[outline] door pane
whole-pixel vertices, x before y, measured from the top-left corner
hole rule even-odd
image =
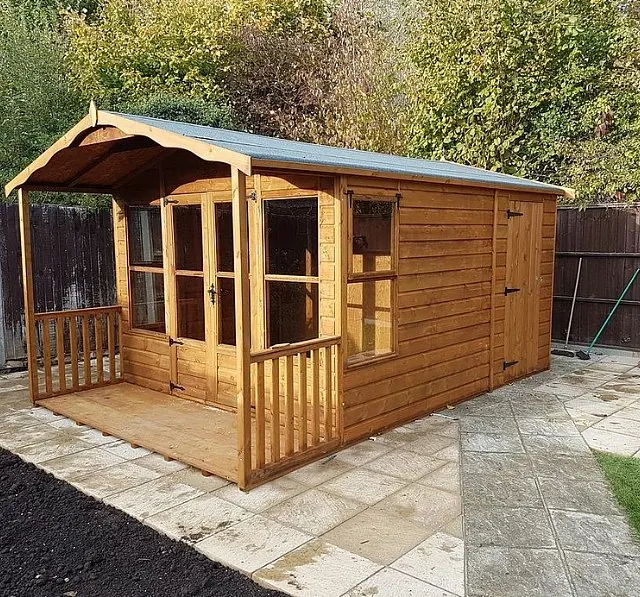
[[[308,283],[269,281],[267,285],[269,310],[269,345],[291,343],[318,338],[318,283]]]
[[[234,278],[218,278],[218,284],[217,288],[218,296],[218,315],[219,319],[218,326],[218,343],[222,344],[235,346],[236,342],[235,313],[235,305]]]
[[[173,208],[174,222],[174,233],[176,268],[177,270],[203,271],[203,263],[202,226],[201,207],[198,205],[190,205],[186,206],[176,206]]]
[[[264,203],[265,225],[267,246],[267,255],[266,274],[318,276],[318,203],[317,198],[303,199],[267,200]]]
[[[392,280],[372,280],[363,282],[349,283],[347,289],[347,330],[348,340],[347,349],[350,362],[387,354],[392,351],[392,329],[391,312]]]
[[[217,270],[221,272],[234,272],[234,266],[233,228],[232,217],[232,203],[215,203],[215,218],[216,240],[217,264]]]
[[[352,273],[388,271],[392,269],[392,233],[394,204],[386,201],[371,201],[353,200],[353,208]]]
[[[204,282],[202,277],[194,276],[176,276],[177,309],[178,329],[178,336],[184,338],[189,338],[197,340],[205,340],[204,307]]]
[[[163,261],[161,216],[159,207],[129,207],[128,214],[129,252],[130,265],[139,266],[153,266],[162,267]]]
[[[131,271],[132,315],[132,327],[136,328],[165,333],[164,277],[162,273],[141,272]]]

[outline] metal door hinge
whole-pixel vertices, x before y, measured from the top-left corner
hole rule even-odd
[[[520,362],[516,360],[517,361],[505,361],[503,364],[503,370],[505,370],[508,368]]]
[[[214,284],[212,283],[208,290],[209,298],[210,296],[210,301],[212,305],[215,305],[216,297],[216,290]]]
[[[504,291],[504,295],[506,296],[513,293],[521,291],[520,290],[520,288],[513,288],[505,287]]]
[[[186,389],[184,387],[173,383],[174,382],[170,382],[169,385],[170,391],[177,390],[185,391],[184,390]]]
[[[174,339],[170,337],[169,338],[168,340],[169,346],[178,345],[183,345],[184,343],[180,341]]]
[[[165,207],[169,204],[173,204],[178,203],[178,200],[174,199],[171,199],[167,197],[163,197],[162,200],[163,207]]]
[[[257,201],[257,192],[254,190],[248,194],[248,199],[249,199],[255,202]]]
[[[522,216],[525,215],[521,212],[518,212],[507,209],[506,213],[508,219],[514,217]]]
[[[401,193],[397,193],[396,196],[396,203],[398,210],[400,207],[400,202],[402,198],[402,194]]]

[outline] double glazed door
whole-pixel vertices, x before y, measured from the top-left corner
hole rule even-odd
[[[215,200],[210,193],[171,196],[165,199],[165,239],[167,332],[169,337],[171,394],[215,403],[218,392],[218,354],[226,346],[231,349],[235,343],[235,323],[231,202]]]
[[[536,370],[538,358],[539,322],[540,311],[539,306],[540,286],[541,282],[540,269],[542,242],[543,203],[524,201],[509,201],[508,217],[507,250],[505,300],[504,361],[505,381],[515,379]]]

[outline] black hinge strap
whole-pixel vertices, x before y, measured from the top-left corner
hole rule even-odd
[[[167,197],[163,197],[162,201],[163,205],[163,207],[165,207],[169,204],[174,204],[179,202],[179,201],[175,199],[171,199]]]
[[[170,391],[177,390],[185,391],[184,390],[186,389],[184,387],[173,383],[174,382],[170,382],[169,385]]]
[[[401,207],[400,206],[400,202],[402,198],[402,194],[400,193],[396,193],[396,196],[397,208]]]
[[[519,361],[515,360],[517,361],[505,361],[503,364],[503,370],[506,370],[507,368],[512,366],[518,363]]]
[[[520,288],[513,288],[505,287],[504,291],[504,295],[506,296],[512,293],[519,292],[520,290]]]
[[[521,216],[525,215],[521,212],[518,212],[507,209],[506,213],[508,219],[514,217]]]
[[[178,345],[183,345],[184,343],[180,341],[174,339],[170,337],[169,338],[168,340],[169,346]]]

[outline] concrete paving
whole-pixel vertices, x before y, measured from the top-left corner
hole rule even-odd
[[[637,361],[601,356],[588,362],[556,357],[550,370],[361,443],[246,493],[218,477],[204,477],[194,470],[38,408],[29,407],[24,373],[0,377],[0,445],[89,494],[126,512],[164,534],[190,544],[209,557],[253,577],[257,582],[292,595],[334,597],[436,596],[443,597],[606,596],[634,597],[640,585],[640,550],[588,446],[640,456],[640,392]]]

